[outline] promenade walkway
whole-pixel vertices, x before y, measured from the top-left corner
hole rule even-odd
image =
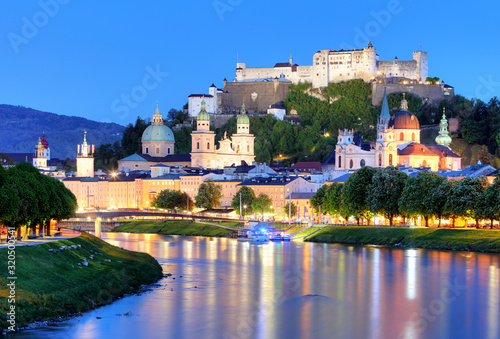
[[[41,238],[32,239],[16,241],[16,246],[36,245],[43,244],[49,242],[61,240],[78,237],[81,233],[77,231],[66,229],[61,229],[60,235],[54,236],[48,236]],[[3,248],[8,246],[7,242],[4,234],[1,239],[0,248]]]

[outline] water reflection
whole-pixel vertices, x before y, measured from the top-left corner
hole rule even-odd
[[[112,244],[135,251],[146,251],[155,257],[172,277],[161,279],[160,287],[139,296],[131,296],[54,327],[17,333],[11,338],[38,338],[63,336],[81,338],[120,337],[125,338],[373,338],[499,338],[499,255],[458,252],[444,252],[413,249],[396,249],[303,243],[271,243],[263,245],[240,243],[232,239],[106,233],[104,238]],[[122,316],[127,312],[132,312],[132,316]]]

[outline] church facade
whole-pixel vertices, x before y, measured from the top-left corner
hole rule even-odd
[[[192,140],[191,163],[191,167],[214,168],[224,168],[225,166],[238,165],[243,161],[249,164],[255,161],[254,150],[254,136],[250,132],[250,121],[246,113],[246,109],[244,103],[241,109],[241,112],[237,119],[237,132],[229,139],[225,134],[223,139],[219,141],[220,146],[217,150],[215,143],[215,133],[210,130],[210,117],[206,110],[204,100],[201,105],[201,110],[197,117],[197,129],[191,133]]]
[[[377,139],[375,143],[362,143],[354,137],[354,130],[347,130],[339,131],[336,149],[336,159],[335,169],[339,171],[356,170],[365,166],[384,168],[388,166],[425,167],[434,172],[441,170],[449,170],[453,171],[461,169],[461,158],[448,147],[451,142],[447,129],[447,123],[444,113],[441,121],[439,135],[436,139],[436,145],[420,144],[420,127],[417,117],[408,110],[408,104],[406,100],[402,99],[400,110],[391,116],[389,110],[386,91],[384,93],[382,108],[377,127]]]

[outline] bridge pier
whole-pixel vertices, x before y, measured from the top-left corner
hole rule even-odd
[[[95,220],[95,236],[99,238],[101,238],[101,218],[99,217],[98,216]]]

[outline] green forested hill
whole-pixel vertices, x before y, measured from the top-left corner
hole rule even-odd
[[[87,138],[88,142],[97,146],[104,143],[111,143],[121,140],[122,134],[124,127],[114,123],[103,123],[90,120],[84,118],[61,115],[54,114],[20,106],[7,105],[3,104],[0,108],[0,152],[13,153],[24,153],[33,152],[39,138],[44,131],[51,150],[51,157],[65,159],[66,157],[75,158],[77,150],[77,144],[82,143],[83,139],[83,131],[87,130]]]

